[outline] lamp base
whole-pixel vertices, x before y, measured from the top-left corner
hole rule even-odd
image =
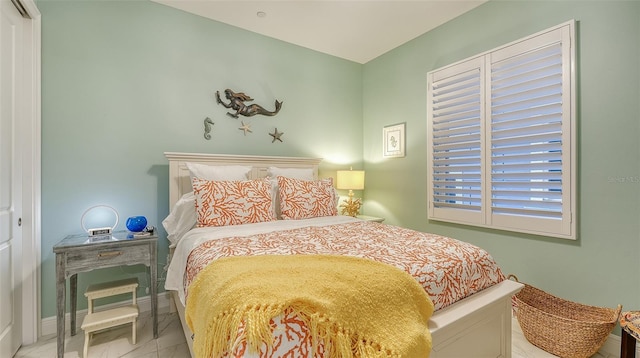
[[[342,215],[346,215],[350,216],[355,217],[359,214],[359,210],[361,206],[361,199],[359,198],[354,199],[352,190],[350,190],[349,193],[349,198],[339,206],[342,208],[341,213]]]

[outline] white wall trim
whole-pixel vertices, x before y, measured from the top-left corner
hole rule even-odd
[[[25,87],[23,108],[26,117],[22,123],[23,129],[20,134],[21,138],[23,158],[22,169],[23,186],[22,203],[22,236],[23,240],[22,259],[22,323],[22,344],[26,345],[36,342],[39,336],[41,311],[40,278],[41,250],[41,105],[41,15],[34,0],[18,0],[30,18],[28,25],[25,26],[23,39],[25,68],[24,77],[20,80]]]
[[[41,323],[42,331],[42,336],[56,335],[57,330],[56,325],[56,316],[53,316],[42,319]],[[159,313],[167,311],[168,312],[170,304],[170,295],[167,291],[158,294],[158,311]],[[150,296],[137,298],[137,302],[140,313],[151,311],[151,303]],[[96,310],[110,309],[119,306],[130,305],[131,303],[130,299],[125,301],[102,305],[96,307]],[[82,334],[80,327],[84,318],[87,313],[87,309],[77,311],[76,324],[78,334]],[[70,315],[68,311],[65,316],[65,332],[70,332]]]

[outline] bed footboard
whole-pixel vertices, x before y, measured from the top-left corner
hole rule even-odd
[[[498,284],[482,291],[437,312],[433,315],[429,323],[429,327],[432,334],[433,346],[430,358],[459,357],[490,357],[511,358],[511,333],[512,311],[511,297],[522,288],[522,284],[510,280],[506,280]]]
[[[473,295],[453,305],[434,313],[429,322],[429,328],[432,334],[433,346],[430,358],[486,357],[511,358],[511,330],[512,314],[511,297],[522,288],[522,284],[510,280],[506,280],[498,284]],[[177,310],[191,355],[193,357],[193,348],[192,333],[186,324],[184,308],[181,304],[176,291],[172,291],[171,294]]]

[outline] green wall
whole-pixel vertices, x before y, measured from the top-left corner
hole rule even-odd
[[[640,149],[638,142],[640,135],[640,1],[491,1],[364,65],[364,143],[363,152],[367,177],[364,205],[367,214],[387,217],[389,223],[453,237],[485,247],[495,257],[506,273],[516,274],[520,280],[562,297],[588,304],[613,307],[621,303],[628,311],[640,307],[640,236]],[[432,70],[524,37],[572,19],[577,20],[578,126],[578,213],[579,240],[573,241],[482,229],[427,220],[426,187],[427,162],[426,121],[426,73]],[[381,139],[382,126],[406,121],[407,139],[406,158],[383,159]]]
[[[55,259],[51,247],[67,235],[81,232],[80,219],[86,209],[97,204],[106,204],[118,209],[121,219],[118,229],[125,229],[124,222],[128,216],[145,215],[151,224],[159,227],[168,213],[168,163],[163,154],[167,151],[323,157],[320,176],[335,176],[335,170],[362,166],[362,65],[295,46],[147,1],[42,1],[37,3],[42,17],[42,318],[55,316]],[[237,120],[225,115],[227,110],[215,103],[214,94],[227,88],[248,93],[260,104],[272,110],[275,98],[284,102],[282,109],[275,117],[257,116]],[[139,275],[141,296],[149,284],[141,265],[98,271],[78,276],[80,293],[92,282],[105,281],[121,275]],[[166,263],[167,243],[163,230],[159,253],[159,273]],[[211,140],[205,140],[203,121],[207,116],[214,121]],[[240,121],[250,122],[253,132],[246,135],[239,129]],[[267,134],[276,128],[284,134],[280,143]],[[79,294],[79,307],[86,307],[86,300]]]
[[[637,309],[640,296],[640,225],[640,148],[637,142],[640,134],[640,1],[491,1],[362,66],[146,1],[41,1],[37,4],[43,16],[42,81],[42,318],[55,315],[54,258],[50,248],[66,235],[79,232],[82,211],[95,204],[108,204],[118,209],[122,218],[143,214],[157,227],[168,212],[168,167],[163,151],[176,151],[324,157],[320,176],[331,176],[347,166],[364,167],[367,172],[364,214],[384,216],[387,223],[438,233],[474,243],[489,250],[507,272],[517,274],[521,280],[563,297],[589,304]],[[577,20],[578,50],[578,212],[579,240],[572,241],[433,222],[426,220],[426,72],[526,36],[571,19]],[[224,115],[226,110],[216,104],[212,95],[227,88],[245,92],[267,107],[277,98],[285,103],[277,117],[250,117],[253,132],[243,137],[238,121]],[[386,159],[382,158],[382,127],[406,122],[407,145],[405,158]],[[143,269],[130,267],[79,275],[80,291],[89,283],[126,274],[138,274],[144,288],[146,280]],[[211,141],[203,139],[203,118],[215,120]],[[272,143],[268,133],[276,127],[284,133],[284,143]],[[164,264],[168,245],[161,239],[160,270]]]

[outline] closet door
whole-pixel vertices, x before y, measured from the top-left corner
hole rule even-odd
[[[0,0],[0,273],[0,334],[0,357],[12,357],[17,351],[22,341],[22,291],[21,287],[22,281],[22,230],[21,226],[22,180],[21,146],[18,140],[22,110],[19,104],[21,99],[21,82],[23,67],[23,54],[22,41],[24,20],[10,0]]]

